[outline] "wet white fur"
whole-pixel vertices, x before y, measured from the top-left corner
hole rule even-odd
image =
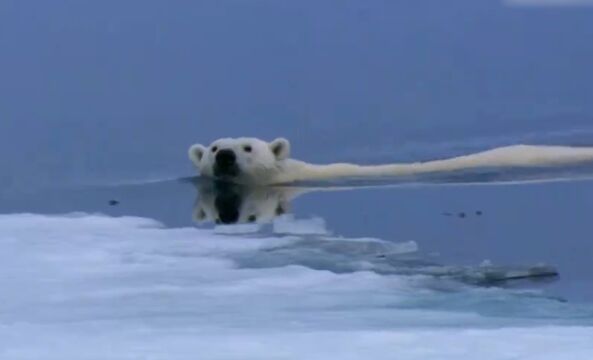
[[[402,164],[371,165],[367,166],[347,163],[337,163],[325,165],[312,164],[290,158],[290,145],[287,139],[279,138],[269,143],[256,138],[223,138],[215,141],[208,147],[198,144],[192,145],[189,150],[189,156],[202,176],[213,177],[213,168],[215,156],[211,148],[230,149],[235,152],[241,173],[234,181],[238,183],[268,185],[310,180],[325,180],[341,178],[353,178],[399,176],[436,172],[442,172],[484,167],[525,167],[562,165],[593,161],[593,147],[514,145],[448,159]],[[245,152],[244,147],[248,145],[252,147],[252,152]]]

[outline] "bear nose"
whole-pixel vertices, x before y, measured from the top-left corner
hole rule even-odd
[[[236,156],[234,152],[228,149],[224,149],[217,152],[216,157],[216,161],[219,165],[223,166],[227,166],[232,165],[234,164],[236,160]]]

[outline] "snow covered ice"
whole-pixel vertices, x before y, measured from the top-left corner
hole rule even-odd
[[[267,233],[233,232],[228,229],[166,228],[154,220],[132,217],[113,217],[89,214],[54,215],[17,214],[0,216],[0,237],[2,269],[0,276],[0,359],[41,359],[355,359],[593,359],[593,311],[589,308],[561,302],[533,291],[478,287],[455,278],[431,276],[444,270],[414,257],[419,245],[410,241],[394,242],[377,239],[348,239],[326,230],[322,219],[300,220],[284,217]]]

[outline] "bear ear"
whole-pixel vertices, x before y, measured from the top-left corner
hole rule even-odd
[[[194,144],[189,148],[188,153],[190,159],[197,167],[201,161],[201,160],[207,149],[203,145],[199,144]]]
[[[290,144],[288,140],[283,138],[277,138],[269,144],[270,149],[278,161],[279,160],[283,160],[289,157],[290,153]]]

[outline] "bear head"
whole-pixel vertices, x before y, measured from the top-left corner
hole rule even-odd
[[[208,146],[197,144],[192,145],[189,149],[189,158],[198,169],[201,176],[237,183],[261,183],[269,180],[278,169],[280,162],[288,158],[290,154],[290,145],[287,139],[279,138],[269,143],[256,138],[223,138],[215,141]]]

